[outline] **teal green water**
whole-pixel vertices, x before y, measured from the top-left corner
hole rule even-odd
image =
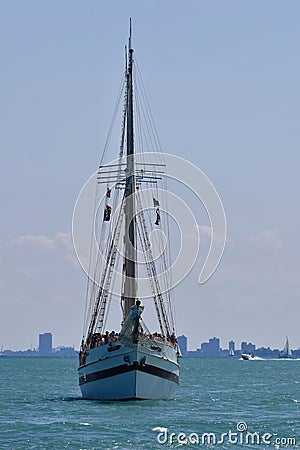
[[[29,449],[50,450],[70,449],[103,450],[193,448],[227,449],[256,448],[260,449],[275,448],[300,448],[300,361],[269,360],[243,361],[236,359],[181,359],[181,382],[176,401],[99,402],[82,400],[77,383],[77,359],[0,358],[1,389],[0,394],[0,449],[25,450]],[[152,431],[156,426],[169,429],[159,437],[162,443],[167,433],[168,443],[160,444],[157,440],[158,431]],[[259,434],[259,441],[245,441],[247,432]],[[238,422],[245,422],[249,430],[236,432]],[[216,441],[210,440],[202,440],[204,433],[214,433]],[[190,433],[197,433],[200,443],[194,442]],[[262,442],[262,436],[268,432],[272,437],[266,437],[266,443]],[[227,436],[230,430],[238,435]],[[188,437],[178,436],[179,433],[185,433]],[[296,443],[288,441],[292,437]]]

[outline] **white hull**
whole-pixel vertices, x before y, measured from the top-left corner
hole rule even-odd
[[[111,346],[107,344],[89,350],[85,365],[79,366],[79,382],[83,398],[89,399],[106,400],[147,399],[171,399],[175,397],[176,392],[179,382],[179,365],[177,361],[177,354],[175,348],[163,343],[156,343],[153,350],[150,345],[134,344],[129,345],[116,342]],[[116,350],[109,351],[110,347],[116,347],[119,346]],[[161,349],[159,352],[157,348]]]

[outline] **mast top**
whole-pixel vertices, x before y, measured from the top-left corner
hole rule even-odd
[[[129,32],[129,51],[133,51],[131,44],[132,34],[132,20],[130,17]]]

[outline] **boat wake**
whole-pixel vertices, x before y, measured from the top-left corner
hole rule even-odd
[[[246,360],[250,361],[250,360],[253,361],[261,360],[265,360],[265,358],[257,357],[259,356],[256,356],[252,357]],[[244,358],[239,358],[239,360],[245,360]]]
[[[259,360],[268,361],[282,361],[280,362],[287,361],[300,361],[300,358],[263,358],[256,356],[255,356],[248,359],[247,360],[255,361]],[[243,358],[239,358],[239,360],[244,360]]]
[[[300,361],[300,358],[270,358],[267,360],[278,361]]]

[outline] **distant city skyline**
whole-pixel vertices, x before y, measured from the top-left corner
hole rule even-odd
[[[231,340],[221,346],[221,338],[213,336],[206,341],[200,342],[198,348],[189,348],[189,337],[184,334],[177,336],[178,344],[182,350],[189,352],[194,352],[201,351],[206,353],[209,348],[210,355],[218,354],[220,349],[228,351],[231,349],[234,351],[240,351],[244,353],[252,353],[259,347],[254,343],[242,340],[238,342]],[[61,344],[56,347],[52,347],[54,335],[50,331],[42,333],[39,333],[37,337],[38,339],[38,345],[35,347],[14,349],[17,351],[33,350],[39,352],[43,356],[49,355],[53,350],[61,348],[78,348],[75,346],[66,346]],[[271,348],[274,350],[281,350],[284,346],[284,342],[283,340],[281,347],[271,347],[271,343],[266,343],[260,347],[267,348]],[[300,345],[296,345],[291,344],[291,348],[294,350],[300,349]],[[1,351],[10,350],[10,348],[6,348],[3,347]]]
[[[53,336],[51,332],[45,332],[38,335],[38,348],[32,348],[13,350],[8,348],[6,349],[2,348],[0,354],[3,356],[8,356],[47,357],[77,357],[79,352],[73,348],[75,347],[65,346],[52,347],[52,342]]]
[[[188,349],[188,338],[184,334],[177,337],[180,350],[183,357],[217,357],[240,356],[243,354],[249,354],[262,357],[278,357],[282,348],[271,348],[270,346],[264,347],[266,346],[257,347],[254,343],[250,342],[242,341],[239,348],[235,345],[235,341],[231,340],[228,343],[228,347],[225,348],[220,346],[220,339],[216,337],[209,338],[208,342],[201,342],[199,348],[192,350]],[[292,348],[293,355],[298,358],[300,357],[300,347],[298,348]]]

